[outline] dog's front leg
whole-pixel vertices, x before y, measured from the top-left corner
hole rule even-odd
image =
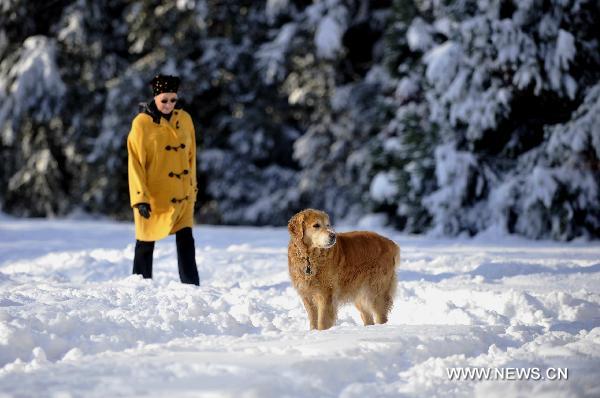
[[[328,294],[317,296],[318,320],[318,329],[323,330],[331,328],[335,324],[336,313],[331,292],[327,293]]]
[[[311,330],[317,329],[318,324],[317,322],[318,316],[318,312],[317,307],[313,300],[310,298],[302,296],[302,300],[309,319],[310,327]]]

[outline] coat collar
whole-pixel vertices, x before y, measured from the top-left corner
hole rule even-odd
[[[147,114],[151,116],[154,123],[160,124],[160,120],[162,115],[156,106],[155,102],[153,99],[148,102],[143,102],[139,104],[139,112]],[[182,103],[179,99],[174,108],[176,110],[182,109]]]

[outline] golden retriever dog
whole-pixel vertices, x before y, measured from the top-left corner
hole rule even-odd
[[[312,329],[325,330],[335,325],[338,306],[347,303],[354,303],[359,311],[365,326],[386,323],[392,306],[397,282],[395,270],[400,261],[400,250],[398,245],[391,240],[372,232],[359,231],[336,234],[332,228],[327,214],[318,210],[306,209],[293,216],[288,223],[290,238],[288,249],[288,269],[292,284],[302,299]]]

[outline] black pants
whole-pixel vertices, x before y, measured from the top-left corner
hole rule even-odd
[[[187,227],[176,232],[176,239],[178,264],[180,279],[182,283],[199,285],[199,279],[195,257],[195,245],[191,227]],[[145,278],[152,278],[152,271],[153,253],[155,241],[142,241],[136,240],[135,252],[133,268],[133,274],[141,274]]]

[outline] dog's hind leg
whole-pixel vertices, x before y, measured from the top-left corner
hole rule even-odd
[[[388,320],[388,315],[392,308],[393,304],[393,296],[394,298],[397,282],[395,274],[390,278],[390,282],[386,289],[378,295],[375,299],[373,304],[375,315],[375,322],[378,324],[385,324]]]
[[[372,313],[360,303],[355,303],[355,305],[359,311],[363,322],[365,326],[374,325],[374,322]]]
[[[387,323],[389,310],[391,309],[392,299],[388,295],[384,295],[377,298],[374,305],[375,307],[375,322],[378,324],[382,324]]]
[[[359,311],[365,327],[366,326],[373,325],[374,323],[372,312],[372,309],[368,302],[363,296],[363,294],[359,294],[354,303],[356,307]]]

